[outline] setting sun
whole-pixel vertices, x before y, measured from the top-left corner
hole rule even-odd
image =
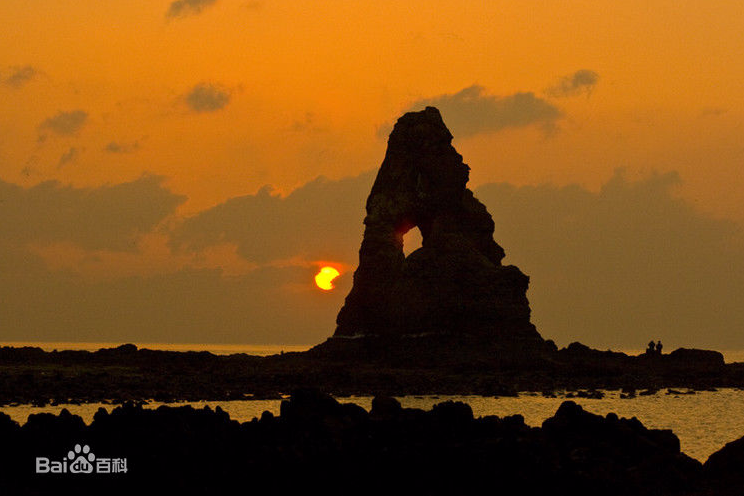
[[[336,278],[341,274],[337,269],[329,266],[323,266],[320,270],[315,276],[315,280],[316,284],[319,288],[327,291],[331,290],[335,288],[333,281]]]

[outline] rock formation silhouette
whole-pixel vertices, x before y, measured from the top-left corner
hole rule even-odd
[[[486,208],[466,186],[470,169],[451,143],[453,138],[436,107],[426,107],[424,111],[406,113],[397,122],[389,138],[387,151],[366,204],[365,229],[352,288],[338,316],[334,339],[371,336],[402,337],[437,335],[479,336],[502,344],[537,344],[543,341],[530,321],[530,308],[526,296],[529,280],[516,266],[503,266],[504,250],[494,240],[494,223]],[[423,246],[406,257],[403,251],[403,236],[415,226],[421,231]]]

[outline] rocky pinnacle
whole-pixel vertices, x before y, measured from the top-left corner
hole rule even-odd
[[[387,151],[366,204],[365,228],[352,288],[337,318],[335,338],[369,336],[475,335],[499,342],[542,342],[530,320],[530,308],[526,296],[529,280],[516,266],[503,266],[504,250],[494,240],[494,222],[485,207],[466,186],[470,170],[450,142],[453,138],[436,107],[427,107],[424,111],[406,113],[397,122],[389,138]],[[423,239],[422,247],[405,257],[403,250],[403,235],[412,228],[419,228]]]

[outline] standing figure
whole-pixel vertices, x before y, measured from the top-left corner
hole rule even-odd
[[[656,353],[659,355],[661,355],[663,346],[660,340],[656,343]]]

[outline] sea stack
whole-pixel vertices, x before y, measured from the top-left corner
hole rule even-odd
[[[466,186],[470,169],[451,143],[453,138],[436,107],[427,107],[422,111],[405,113],[397,122],[389,137],[387,151],[366,204],[365,228],[352,288],[337,318],[337,329],[329,342],[360,338],[424,340],[428,337],[457,337],[458,342],[486,342],[500,346],[542,348],[543,340],[530,322],[530,307],[526,296],[529,280],[516,266],[503,266],[504,250],[494,240],[494,223],[486,208]],[[403,250],[403,235],[412,228],[419,228],[423,239],[422,247],[405,257]]]

